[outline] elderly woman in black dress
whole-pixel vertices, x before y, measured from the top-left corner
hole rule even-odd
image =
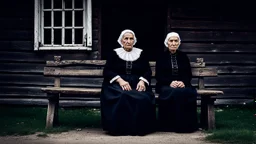
[[[191,132],[196,131],[198,127],[197,116],[197,105],[196,100],[197,96],[196,89],[192,87],[191,83],[192,75],[189,58],[186,54],[178,49],[181,43],[179,34],[175,32],[170,32],[166,37],[164,43],[167,48],[167,50],[160,55],[156,62],[156,78],[157,82],[156,87],[156,92],[159,93],[158,118],[158,122],[160,129],[164,131],[185,132]]]
[[[101,114],[103,130],[104,130],[114,135],[144,135],[149,133],[154,130],[155,120],[155,98],[150,85],[152,72],[148,61],[142,49],[133,47],[137,40],[135,35],[133,31],[129,30],[123,30],[118,39],[118,43],[122,46],[119,48],[117,48],[110,52],[110,53],[103,71],[104,81],[102,86],[101,97]]]

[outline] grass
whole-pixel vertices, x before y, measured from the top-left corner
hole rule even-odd
[[[37,132],[43,132],[43,134],[38,135],[43,137],[44,133],[55,133],[84,128],[87,127],[100,127],[100,113],[98,109],[94,109],[84,108],[75,109],[67,108],[68,109],[61,108],[59,111],[59,115],[60,125],[52,129],[45,129],[45,124],[46,114],[47,108],[35,107],[5,106],[0,106],[0,116],[1,114],[0,123],[0,136],[11,135],[22,135],[33,134]]]
[[[47,137],[47,133],[57,133],[66,131],[71,130],[79,130],[88,127],[101,128],[100,119],[100,113],[99,109],[79,108],[74,109],[68,108],[61,108],[59,111],[59,115],[60,125],[51,129],[45,129],[46,108],[37,107],[0,106],[0,136],[11,135],[25,135],[40,132],[37,136],[40,137]],[[254,106],[246,106],[232,107],[228,107],[216,108],[216,129],[212,131],[204,131],[210,135],[206,137],[207,141],[222,143],[229,144],[227,143],[244,144],[256,144],[256,116],[253,115],[256,113]]]
[[[206,137],[206,140],[213,142],[225,143],[226,144],[230,143],[241,144],[256,144],[256,116],[253,116],[256,112],[254,107],[250,106],[238,106],[240,107],[235,107],[217,108],[216,111],[216,129],[212,131],[206,131],[211,134],[210,135]]]

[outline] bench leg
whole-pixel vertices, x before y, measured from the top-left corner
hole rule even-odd
[[[206,129],[211,130],[215,129],[215,118],[214,103],[215,99],[207,97],[202,97],[201,102],[201,124],[202,128]]]
[[[58,115],[59,99],[59,94],[52,95],[48,94],[48,98],[49,96],[48,101],[49,99],[47,112],[46,123],[46,128],[52,128],[53,126],[58,124]]]

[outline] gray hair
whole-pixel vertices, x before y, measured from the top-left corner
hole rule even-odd
[[[169,33],[168,33],[165,39],[164,43],[167,48],[168,46],[168,41],[170,37],[174,36],[178,37],[179,41],[180,42],[181,42],[179,34],[175,32],[171,32]]]
[[[137,41],[137,39],[134,32],[132,30],[126,29],[127,30],[123,30],[120,35],[117,41],[121,46],[122,48],[123,46],[121,41],[122,39],[124,34],[127,33],[132,33],[134,37],[134,43],[133,44],[134,46]]]

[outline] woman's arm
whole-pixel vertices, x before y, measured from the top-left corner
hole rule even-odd
[[[170,77],[171,73],[170,72],[169,74],[170,70],[166,68],[169,66],[165,66],[169,64],[168,63],[167,57],[166,59],[164,55],[163,55],[156,60],[156,65],[155,74],[157,82],[165,85],[170,85],[172,81],[172,79]]]
[[[111,53],[110,53],[106,61],[106,62],[105,66],[103,70],[103,77],[108,81],[111,83],[120,77],[117,73],[114,68],[115,64],[115,59],[116,55],[115,57],[114,52],[113,52]]]
[[[141,60],[142,58],[141,68],[143,68],[141,77],[139,79],[143,81],[147,84],[150,85],[151,82],[152,72],[149,62],[149,61],[146,56],[142,53],[141,54]]]
[[[183,68],[182,80],[185,85],[186,86],[190,85],[192,78],[192,73],[191,68],[190,61],[187,55],[185,54],[184,53],[182,60],[183,58],[184,70]]]

